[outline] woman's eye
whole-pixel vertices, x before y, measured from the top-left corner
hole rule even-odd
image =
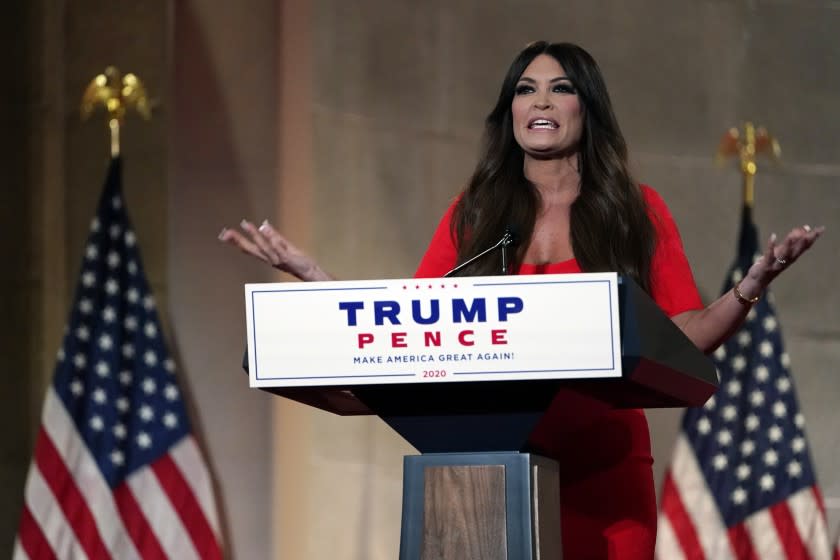
[[[530,93],[534,91],[532,86],[528,85],[520,85],[516,87],[515,92],[516,95],[522,95],[520,94]]]
[[[569,94],[573,94],[577,93],[575,87],[570,83],[559,83],[554,86],[553,91],[557,93]]]

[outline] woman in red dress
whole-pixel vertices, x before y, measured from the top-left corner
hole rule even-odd
[[[519,53],[505,76],[496,105],[487,118],[481,157],[467,186],[447,210],[415,275],[435,278],[494,244],[509,227],[522,239],[513,256],[513,271],[520,274],[614,271],[634,279],[699,348],[709,353],[736,330],[769,282],[811,246],[824,229],[805,226],[793,229],[779,245],[772,236],[763,255],[734,289],[706,307],[702,306],[676,227],[664,202],[652,188],[637,183],[628,172],[627,150],[597,63],[576,44],[535,42]],[[565,559],[610,558],[652,559],[656,532],[656,508],[648,427],[643,411],[583,407],[575,412],[575,429],[569,429],[558,415],[545,417],[531,438],[532,447],[561,461],[561,526]],[[303,280],[330,280],[330,276],[266,222],[259,227],[246,221],[241,224],[243,231],[224,229],[219,238]],[[498,259],[481,258],[463,269],[462,275],[497,275]]]

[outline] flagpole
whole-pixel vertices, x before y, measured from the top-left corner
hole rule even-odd
[[[104,105],[108,113],[109,121],[111,158],[117,158],[120,154],[120,130],[124,122],[125,116],[128,109],[134,109],[147,121],[151,116],[151,104],[142,81],[134,74],[130,73],[123,75],[115,66],[108,66],[103,73],[96,76],[89,84],[83,94],[80,110],[82,120],[88,119],[99,105]]]
[[[737,156],[740,161],[740,168],[743,179],[743,186],[742,201],[745,208],[752,209],[755,201],[755,176],[758,169],[756,155],[763,153],[769,156],[773,161],[778,163],[781,152],[779,144],[775,138],[763,127],[755,127],[752,122],[746,121],[743,127],[743,132],[735,127],[730,128],[724,135],[719,145],[716,156],[717,163],[721,165],[730,157]]]

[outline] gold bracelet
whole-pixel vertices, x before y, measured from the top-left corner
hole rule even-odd
[[[739,288],[740,282],[734,286],[733,291],[735,297],[738,302],[743,305],[751,305],[757,302],[760,298],[760,293],[752,298],[746,298],[741,292]]]

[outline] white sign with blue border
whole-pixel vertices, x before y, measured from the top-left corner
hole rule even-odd
[[[250,383],[251,387],[278,387],[504,380],[604,378],[621,376],[617,276],[614,272],[577,274],[287,283],[249,284],[245,285]]]

